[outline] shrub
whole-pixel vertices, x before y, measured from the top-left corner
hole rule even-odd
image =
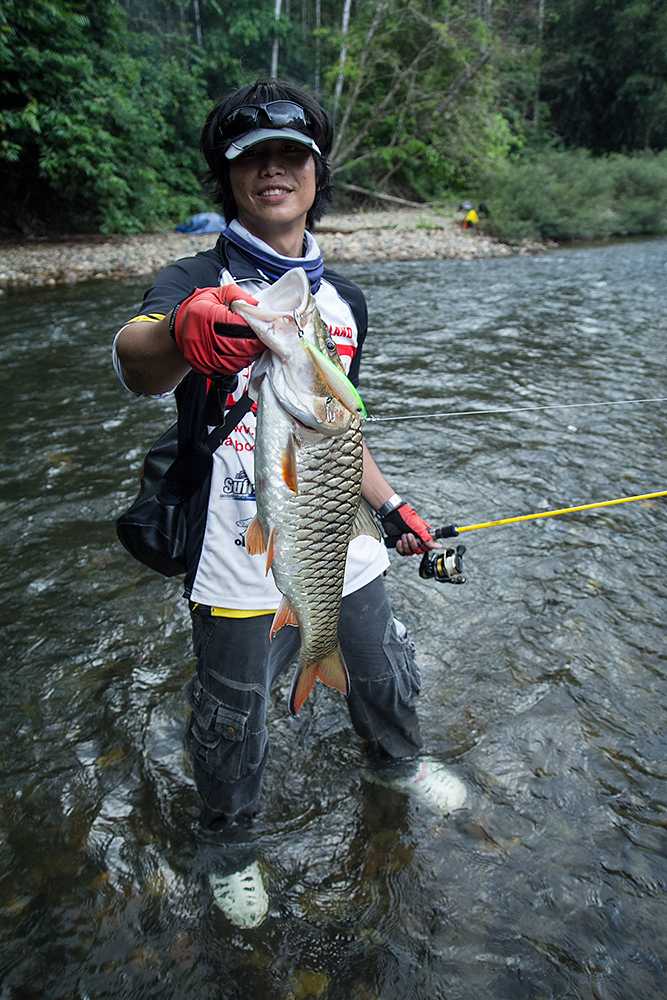
[[[613,236],[660,234],[667,231],[667,153],[616,154],[596,158],[584,150],[550,150],[499,163],[493,171],[488,171],[479,186],[479,198],[489,206],[491,214],[484,224],[486,231],[509,242],[531,239],[575,240],[607,238]]]

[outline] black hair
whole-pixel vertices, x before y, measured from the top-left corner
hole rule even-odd
[[[323,214],[331,198],[331,175],[327,159],[333,142],[333,130],[328,116],[315,97],[295,85],[276,79],[258,80],[227,94],[210,111],[201,133],[201,149],[209,168],[207,178],[214,185],[214,199],[221,205],[227,222],[237,217],[238,211],[231,187],[229,176],[230,161],[224,155],[227,144],[223,141],[219,126],[228,115],[239,107],[246,104],[262,104],[280,100],[292,101],[304,109],[309,126],[307,131],[319,148],[322,154],[312,153],[315,162],[316,180],[316,197],[307,215],[306,224],[309,230]]]

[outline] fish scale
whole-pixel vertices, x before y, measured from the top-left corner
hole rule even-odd
[[[279,566],[275,575],[280,590],[298,607],[302,633],[302,653],[308,659],[315,659],[328,652],[337,645],[337,618],[331,619],[332,602],[342,595],[346,558],[350,532],[359,503],[362,467],[362,439],[360,427],[357,420],[355,425],[344,435],[299,450],[297,462],[299,493],[291,498],[288,505],[292,509],[296,545],[301,553],[301,573],[295,580],[281,579]],[[326,588],[316,585],[325,576]]]
[[[251,385],[257,392],[258,407],[255,452],[255,478],[257,517],[246,533],[246,545],[251,556],[267,550],[267,561],[283,599],[274,619],[272,634],[290,623],[299,625],[301,644],[298,667],[290,695],[290,711],[297,713],[317,681],[349,694],[349,675],[338,644],[338,629],[348,547],[351,538],[362,531],[378,537],[376,527],[362,517],[364,528],[359,527],[363,457],[363,442],[359,412],[364,412],[360,398],[346,377],[336,349],[320,317],[305,275],[295,268],[262,294],[259,307],[240,302],[237,307],[270,350],[259,363]]]

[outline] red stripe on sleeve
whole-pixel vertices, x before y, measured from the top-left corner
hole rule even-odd
[[[357,348],[354,345],[346,343],[342,344],[336,343],[337,353],[342,357],[348,357],[353,358],[356,353]]]

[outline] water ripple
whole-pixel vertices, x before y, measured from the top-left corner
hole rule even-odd
[[[4,300],[1,379],[7,411],[2,426],[3,616],[6,669],[1,673],[3,766],[0,781],[0,979],[7,998],[223,997],[427,1000],[431,999],[661,996],[667,955],[661,935],[667,867],[665,584],[666,508],[661,500],[467,535],[467,586],[455,588],[420,581],[414,562],[395,560],[388,580],[397,615],[411,624],[424,680],[420,715],[427,749],[459,772],[471,790],[467,809],[446,821],[418,803],[363,780],[364,757],[337,697],[324,691],[296,723],[286,715],[284,682],[274,697],[264,811],[250,841],[260,852],[271,892],[271,918],[252,934],[236,933],[210,905],[205,882],[206,863],[192,835],[197,803],[181,739],[186,713],[182,690],[192,668],[187,617],[176,581],[160,580],[127,558],[115,541],[112,519],[132,497],[143,451],[173,417],[170,401],[135,401],[118,393],[109,364],[110,335],[140,301],[141,285],[100,284],[11,295]],[[368,291],[371,319],[361,386],[372,414],[411,414],[409,421],[368,425],[368,442],[392,483],[436,524],[465,523],[665,488],[665,409],[657,406],[499,415],[439,421],[426,416],[437,411],[666,395],[663,240],[483,262],[400,263],[346,268]]]

